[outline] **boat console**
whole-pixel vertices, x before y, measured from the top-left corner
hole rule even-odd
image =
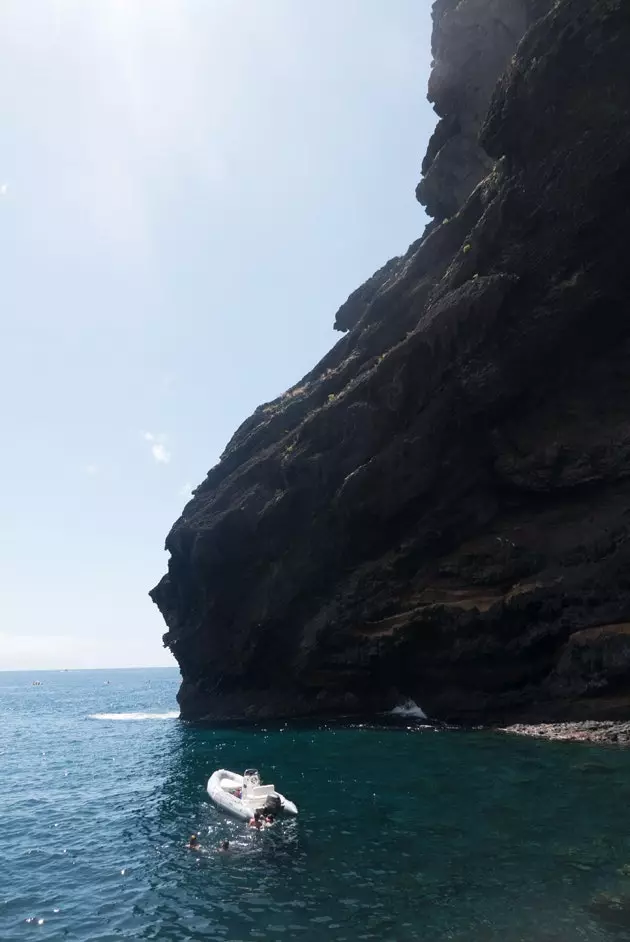
[[[270,784],[262,785],[260,776],[257,770],[250,769],[245,771],[243,778],[243,799],[257,808],[261,808],[276,794],[274,785]]]

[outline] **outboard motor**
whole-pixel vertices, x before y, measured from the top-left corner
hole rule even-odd
[[[262,809],[264,814],[272,814],[276,817],[282,809],[281,801],[278,795],[271,795],[268,796]]]

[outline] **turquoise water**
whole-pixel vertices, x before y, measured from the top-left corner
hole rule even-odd
[[[460,940],[468,942],[558,942],[630,939],[630,752],[578,745],[545,743],[491,734],[375,725],[327,728],[284,726],[253,729],[196,729],[173,718],[178,675],[173,670],[0,674],[0,840],[0,940],[71,940],[75,942],[214,940],[294,940],[350,942],[357,940]],[[237,769],[255,765],[300,806],[301,815],[259,835],[219,814],[206,800],[205,785],[209,773],[218,766]],[[196,855],[183,847],[189,833],[199,830],[207,853]],[[214,848],[225,836],[233,842],[233,851],[220,855]]]

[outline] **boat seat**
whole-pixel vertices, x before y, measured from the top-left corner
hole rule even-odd
[[[233,793],[240,789],[241,785],[236,781],[232,779],[224,778],[220,780],[220,787],[226,791]]]
[[[262,785],[247,789],[247,799],[259,799],[266,798],[274,793],[275,789],[273,785]]]

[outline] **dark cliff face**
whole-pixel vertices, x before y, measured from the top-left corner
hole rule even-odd
[[[479,136],[498,77],[504,72],[527,29],[551,7],[553,0],[437,0],[433,8],[434,27],[432,44],[433,66],[429,84],[428,96],[440,118],[431,140],[422,166],[423,178],[416,191],[419,201],[425,205],[429,214],[440,222],[456,213],[474,189],[491,171],[494,163],[479,141]]]
[[[438,0],[435,6],[434,72],[430,90],[442,119],[429,146],[420,196],[437,217],[424,237],[355,292],[336,316],[344,336],[317,367],[284,396],[262,407],[242,425],[167,537],[169,572],[151,593],[169,625],[166,642],[182,667],[181,708],[185,716],[283,715],[391,707],[400,697],[413,697],[432,715],[457,720],[542,719],[614,716],[630,709],[630,268],[625,234],[630,230],[630,5],[624,0]]]

